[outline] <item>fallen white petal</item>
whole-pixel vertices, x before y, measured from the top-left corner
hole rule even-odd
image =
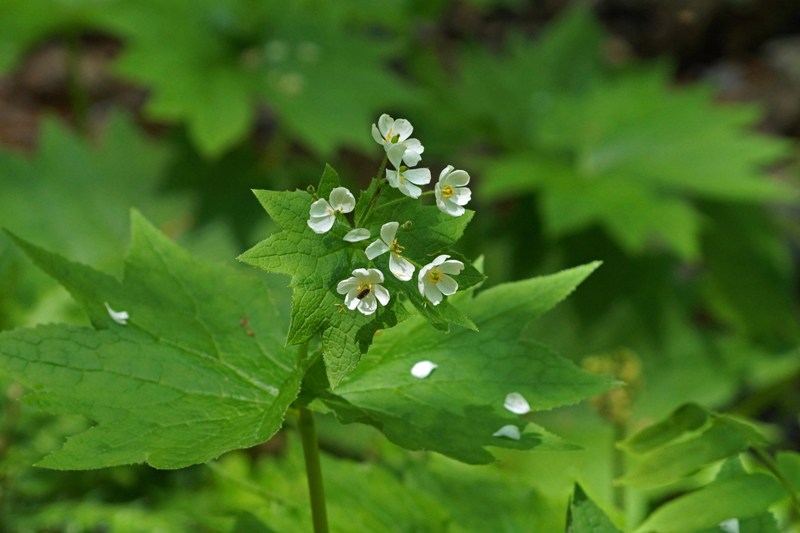
[[[520,440],[521,436],[520,430],[517,426],[513,425],[505,425],[493,434],[493,436],[498,437],[503,437],[508,438],[512,440]]]
[[[515,414],[523,415],[531,411],[530,405],[520,393],[512,392],[507,395],[503,406],[509,411]]]
[[[126,325],[129,318],[129,315],[127,311],[115,311],[111,308],[107,302],[104,302],[106,308],[109,315],[112,319],[119,324]]]
[[[411,371],[412,376],[421,379],[428,377],[438,366],[438,365],[430,361],[425,360],[416,363],[412,368]]]
[[[719,524],[719,528],[726,533],[740,533],[740,524],[738,518],[733,518],[724,521]]]
[[[370,234],[369,230],[362,228],[356,228],[347,233],[344,237],[343,240],[350,242],[357,242],[365,240],[369,238]]]

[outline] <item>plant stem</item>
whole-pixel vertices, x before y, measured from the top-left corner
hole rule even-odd
[[[798,498],[794,488],[791,483],[783,474],[780,470],[775,460],[765,451],[758,447],[752,447],[751,449],[756,456],[779,481],[787,491],[793,512],[796,517],[800,517],[800,501]]]
[[[323,482],[321,470],[317,437],[313,413],[304,407],[299,407],[298,426],[301,438],[311,505],[313,528],[314,533],[328,533],[328,526]]]

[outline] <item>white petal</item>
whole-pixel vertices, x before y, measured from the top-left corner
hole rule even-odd
[[[129,315],[127,311],[117,311],[113,310],[107,302],[104,302],[105,306],[110,317],[113,320],[117,323],[122,325],[126,325],[129,318]]]
[[[492,436],[499,437],[504,437],[513,440],[520,440],[521,434],[519,428],[515,425],[505,425],[495,432]]]
[[[344,294],[351,290],[359,285],[359,281],[354,277],[350,277],[341,281],[337,285],[337,292],[340,294]]]
[[[414,364],[411,370],[411,375],[419,379],[423,379],[428,377],[439,365],[427,360],[423,360],[418,362]]]
[[[405,141],[410,136],[413,131],[413,127],[409,121],[405,119],[396,119],[392,127],[394,134],[399,135],[399,141]]]
[[[512,392],[507,395],[504,402],[504,407],[514,414],[523,415],[531,411],[530,405],[520,393]]]
[[[409,181],[404,182],[399,184],[397,188],[405,195],[415,199],[420,197],[422,192],[421,188],[420,188]]]
[[[310,216],[315,217],[320,217],[329,215],[332,211],[331,207],[327,200],[321,198],[312,203],[310,210]]]
[[[383,273],[378,269],[370,268],[367,275],[365,280],[370,283],[377,284],[383,283],[384,279]]]
[[[446,254],[442,254],[438,256],[429,264],[430,267],[437,266],[438,266],[444,263],[450,256]]]
[[[424,284],[424,289],[425,297],[435,305],[438,305],[442,300],[442,294],[435,285],[429,282],[425,281]]]
[[[400,180],[400,170],[394,170],[386,169],[386,176],[387,180],[391,186],[395,188],[399,188],[401,183]]]
[[[368,239],[370,236],[370,231],[364,228],[357,228],[352,230],[345,235],[343,239],[348,242],[359,242]]]
[[[740,521],[736,518],[732,518],[719,523],[719,529],[725,533],[740,533]]]
[[[356,201],[352,193],[346,187],[337,187],[332,190],[330,196],[330,203],[333,208],[337,210],[341,210],[342,213],[350,213],[355,207]]]
[[[449,184],[455,187],[462,187],[468,184],[470,180],[470,176],[466,171],[462,170],[456,170],[449,173],[446,177],[444,181]]]
[[[402,160],[406,150],[405,144],[401,143],[395,144],[389,144],[385,145],[386,149],[387,156],[389,160],[396,169],[400,168]]]
[[[453,171],[454,167],[451,165],[449,165],[443,169],[440,174],[438,180],[440,182],[444,181],[446,177],[449,173]]]
[[[415,166],[421,159],[421,154],[424,150],[424,148],[420,142],[416,139],[409,139],[405,143],[405,151],[401,159],[410,167]]]
[[[315,217],[311,217],[307,222],[308,226],[317,234],[323,234],[329,231],[333,227],[335,220],[335,215],[325,215],[327,216]]]
[[[439,281],[437,285],[438,290],[444,295],[449,296],[457,292],[458,288],[458,283],[450,277],[445,275],[440,275]]]
[[[471,192],[469,188],[464,187],[460,187],[455,189],[455,193],[450,199],[460,206],[466,205],[471,199]]]
[[[451,200],[437,200],[437,207],[442,211],[449,215],[454,216],[460,216],[465,213],[465,209],[462,207],[456,204]]]
[[[412,279],[415,269],[414,265],[400,255],[391,252],[389,262],[390,270],[397,278],[403,281],[408,281]]]
[[[379,239],[373,242],[366,248],[365,252],[368,259],[372,260],[386,252],[389,251],[389,246],[381,240]]]
[[[395,121],[392,117],[387,114],[383,114],[379,117],[378,126],[379,130],[382,138],[385,139],[385,137],[393,127]]]
[[[375,141],[379,144],[383,145],[384,141],[383,137],[380,133],[377,126],[374,123],[372,126],[372,136]]]
[[[407,180],[417,185],[425,185],[431,182],[431,174],[429,168],[421,168],[419,169],[410,169],[405,171],[404,175]]]
[[[464,265],[461,261],[455,260],[448,260],[440,263],[440,271],[446,274],[452,275],[456,275],[460,273],[463,269]]]
[[[345,297],[345,304],[349,310],[353,310],[360,304],[360,300],[356,297],[358,296],[357,287],[347,293]]]
[[[373,293],[374,293],[376,298],[380,304],[384,306],[387,305],[390,299],[390,295],[387,289],[381,285],[375,284],[372,289]]]
[[[370,276],[370,271],[373,269],[357,268],[359,269],[354,269],[352,273],[355,278],[359,284],[361,281],[368,281]]]
[[[366,315],[371,315],[376,311],[377,307],[377,302],[375,296],[371,293],[360,300],[358,307],[359,311]]]
[[[397,231],[399,226],[398,222],[394,221],[383,224],[380,231],[381,238],[387,245],[392,243],[395,240]]]

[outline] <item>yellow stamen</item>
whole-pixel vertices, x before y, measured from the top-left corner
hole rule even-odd
[[[441,280],[441,273],[439,269],[437,268],[432,268],[428,273],[428,278],[431,283],[435,285]]]
[[[389,247],[391,252],[398,254],[398,255],[402,253],[404,249],[404,247],[398,243],[396,239],[394,240],[393,240]]]
[[[451,197],[456,194],[456,192],[452,186],[448,184],[446,184],[441,187],[441,194],[443,198],[447,199]]]

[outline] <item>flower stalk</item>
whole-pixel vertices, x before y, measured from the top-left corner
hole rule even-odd
[[[300,407],[298,414],[298,429],[300,434],[303,449],[305,466],[311,506],[313,529],[314,533],[329,533],[323,481],[319,456],[319,449],[313,413],[304,407]]]

